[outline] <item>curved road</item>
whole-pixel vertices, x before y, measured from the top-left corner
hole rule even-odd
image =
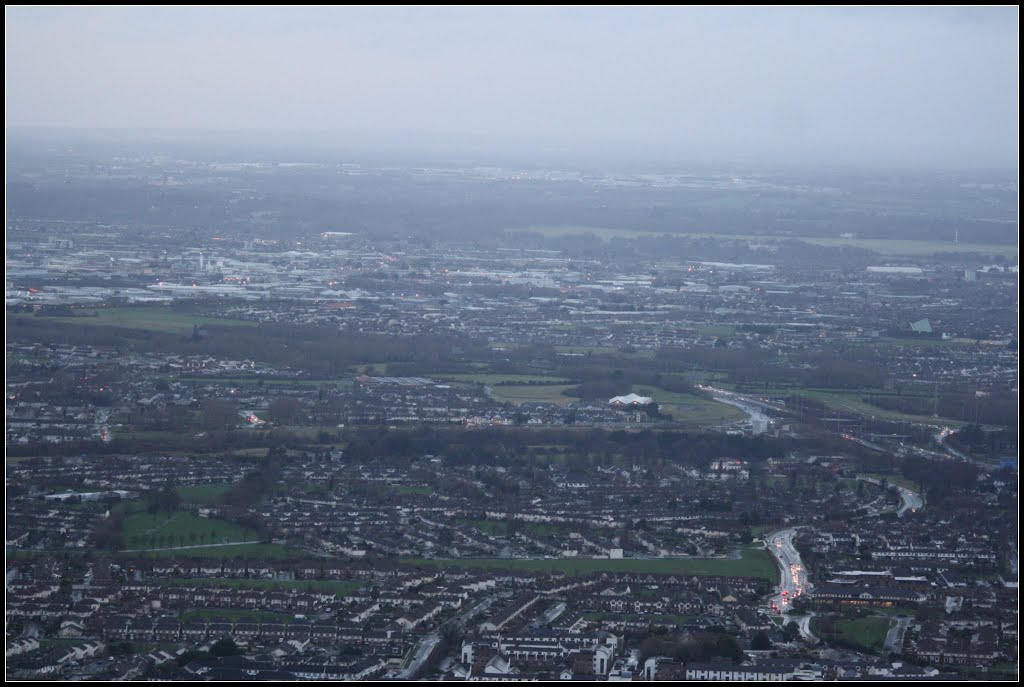
[[[921,496],[917,493],[903,487],[899,487],[901,502],[901,506],[897,513],[900,518],[909,510],[915,512],[924,507],[924,502]]]
[[[907,511],[916,512],[924,507],[924,501],[920,494],[902,486],[894,485],[899,489],[901,504],[897,512],[898,517],[903,517]],[[881,486],[881,481],[875,478],[858,476],[857,479],[874,485]]]
[[[801,636],[806,640],[816,644],[817,640],[810,631],[810,615],[792,615],[792,600],[811,590],[811,586],[800,556],[793,543],[797,528],[790,528],[772,534],[766,538],[766,545],[778,564],[780,571],[780,582],[775,593],[769,600],[772,610],[782,615],[786,622],[793,620],[799,624]]]

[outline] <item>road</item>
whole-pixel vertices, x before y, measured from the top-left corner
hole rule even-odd
[[[733,406],[744,412],[749,417],[744,423],[753,427],[760,421],[766,423],[771,422],[771,418],[762,411],[767,410],[782,410],[766,402],[759,401],[737,393],[709,386],[698,386],[703,390],[711,393],[715,401]]]
[[[922,498],[919,494],[904,487],[899,487],[901,502],[901,506],[897,513],[899,517],[903,517],[907,511],[916,512],[925,506]]]
[[[903,517],[908,511],[912,512],[916,512],[924,507],[924,501],[920,494],[902,486],[898,486],[901,504],[897,512],[898,517]],[[881,486],[882,482],[876,478],[857,476],[858,480]]]
[[[898,616],[896,619],[896,624],[888,631],[885,642],[884,649],[887,653],[898,653],[902,650],[904,635],[910,624],[913,619],[905,616]]]
[[[457,623],[462,626],[470,619],[490,607],[498,597],[492,595],[475,606],[448,620],[432,632],[421,639],[412,659],[407,666],[398,673],[396,677],[405,680],[410,680],[424,664],[436,646],[441,640],[441,630],[450,623]]]
[[[945,453],[946,457],[952,457],[958,460],[982,467],[987,466],[984,462],[976,460],[965,454],[949,446],[945,441],[956,431],[948,427],[944,427],[933,437]]]
[[[801,636],[806,640],[816,644],[817,640],[810,631],[810,615],[793,615],[792,610],[792,600],[811,590],[811,586],[800,556],[793,543],[797,529],[791,528],[769,535],[765,540],[768,548],[777,562],[780,572],[780,582],[775,593],[769,600],[773,612],[783,615],[785,622],[796,621],[800,629]]]

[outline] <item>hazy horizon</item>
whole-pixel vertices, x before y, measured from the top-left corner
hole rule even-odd
[[[507,149],[528,156],[531,147],[575,154],[666,160],[681,157],[913,167],[1018,167],[1018,8],[498,8],[250,8],[123,8],[17,7],[5,11],[5,126],[224,132],[305,132],[384,145],[404,141],[457,147]]]

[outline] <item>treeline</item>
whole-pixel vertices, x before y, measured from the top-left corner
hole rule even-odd
[[[186,432],[178,434],[162,434],[158,437],[122,435],[115,434],[110,442],[95,440],[77,440],[58,443],[42,442],[9,445],[5,448],[9,456],[23,456],[112,455],[136,453],[151,453],[184,452],[202,454],[228,454],[237,450],[279,446],[300,447],[312,443],[287,430],[238,430],[234,431],[209,431],[196,435]],[[332,440],[337,437],[327,435],[325,440]]]
[[[1018,407],[1017,398],[1008,394],[994,394],[990,396],[978,397],[972,394],[946,394],[939,397],[937,404],[934,398],[923,396],[890,396],[870,395],[863,398],[864,401],[880,408],[916,415],[929,415],[936,413],[942,417],[966,421],[983,419],[985,424],[1000,425],[1015,429],[1018,425]]]
[[[433,370],[446,361],[486,360],[492,356],[488,345],[458,334],[398,337],[356,332],[339,332],[336,328],[323,326],[262,323],[254,327],[245,327],[211,324],[203,325],[210,335],[196,339],[190,336],[105,325],[72,327],[63,322],[25,315],[8,318],[8,339],[17,342],[99,346],[166,354],[211,356],[231,360],[253,360],[275,366],[302,370],[314,376],[333,376],[346,373],[351,366],[375,362],[428,364],[423,370]]]
[[[345,432],[346,445],[345,460],[362,461],[417,458],[427,455],[443,456],[449,462],[464,465],[512,465],[546,461],[552,449],[568,456],[567,462],[578,463],[581,468],[602,464],[617,455],[627,455],[639,462],[654,463],[661,461],[702,466],[719,457],[733,456],[755,461],[782,456],[796,445],[793,441],[768,437],[750,437],[709,432],[657,431],[646,430],[635,432],[589,429],[585,432],[559,428],[531,428],[499,427],[474,430],[423,427],[415,431],[360,428]]]
[[[903,459],[902,470],[903,476],[919,484],[922,494],[929,503],[938,504],[944,500],[964,490],[972,491],[977,481],[979,470],[976,466],[961,461],[941,460],[932,460],[917,456],[911,456]]]
[[[268,453],[267,458],[241,480],[234,485],[220,497],[220,502],[226,505],[236,506],[244,508],[254,506],[267,497],[277,492],[282,486],[281,482],[284,454],[283,450],[273,450]]]
[[[1013,430],[987,431],[977,424],[972,423],[949,436],[947,440],[956,450],[976,455],[986,455],[993,457],[1003,453],[1011,453],[1016,456],[1018,444],[1018,436],[1015,423]]]

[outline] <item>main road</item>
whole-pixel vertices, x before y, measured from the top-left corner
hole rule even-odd
[[[772,610],[782,615],[786,621],[797,621],[801,635],[806,640],[817,643],[817,639],[811,634],[809,625],[810,616],[793,615],[792,604],[794,599],[810,591],[811,585],[799,553],[793,543],[797,528],[789,528],[769,535],[766,539],[766,545],[776,561],[780,571],[780,581],[775,593],[769,600]]]
[[[491,596],[469,609],[441,624],[437,629],[421,639],[408,665],[394,676],[399,679],[410,680],[425,663],[436,646],[441,641],[443,628],[447,625],[453,623],[461,627],[470,619],[490,607],[498,596]]]

